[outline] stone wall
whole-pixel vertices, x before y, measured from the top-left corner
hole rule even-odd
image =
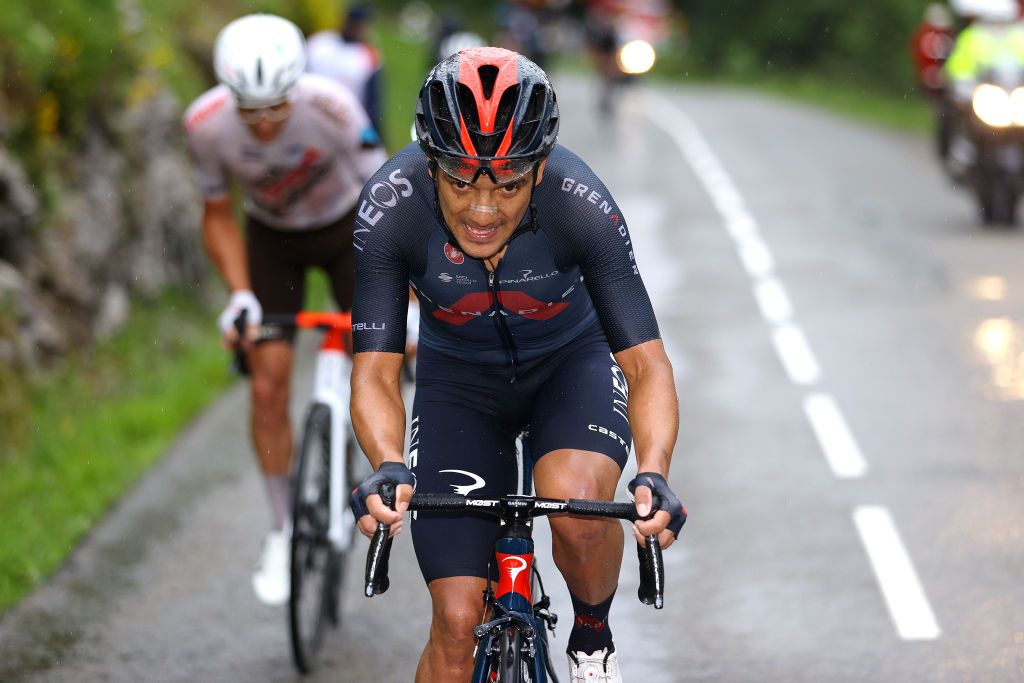
[[[191,288],[201,297],[208,266],[200,241],[201,198],[194,186],[180,131],[180,104],[170,95],[162,92],[130,108],[91,123],[80,146],[53,175],[55,204],[44,211],[38,192],[17,160],[0,147],[0,365],[31,372],[71,349],[87,346],[119,329],[130,314],[131,302],[154,298],[170,286]]]

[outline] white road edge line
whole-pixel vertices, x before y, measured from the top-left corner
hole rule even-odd
[[[804,410],[828,462],[835,476],[841,479],[862,478],[868,472],[868,466],[852,433],[834,397],[824,393],[813,393],[804,398]]]
[[[889,512],[884,506],[860,506],[853,511],[853,519],[859,533],[892,619],[901,638],[905,640],[933,640],[938,638],[941,632],[929,602]]]

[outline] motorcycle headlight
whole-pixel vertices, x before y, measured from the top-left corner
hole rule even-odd
[[[1010,95],[1002,88],[989,84],[981,84],[975,90],[973,96],[973,110],[982,122],[994,127],[1008,127],[1014,120]]]
[[[638,39],[625,43],[620,49],[617,57],[619,65],[623,72],[629,74],[643,74],[650,70],[655,63],[656,55],[654,48],[646,41]]]
[[[1014,124],[1018,126],[1024,126],[1024,87],[1019,87],[1014,90],[1010,96],[1010,105]]]

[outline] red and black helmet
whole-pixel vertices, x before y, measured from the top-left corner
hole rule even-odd
[[[485,171],[496,184],[510,182],[531,171],[537,162],[547,156],[555,146],[559,125],[558,107],[554,91],[544,71],[529,59],[515,52],[495,47],[478,47],[461,51],[445,59],[433,68],[420,91],[416,111],[415,126],[417,138],[423,151],[448,174],[472,184]]]

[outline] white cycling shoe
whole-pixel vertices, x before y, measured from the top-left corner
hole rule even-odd
[[[269,606],[276,606],[281,605],[288,601],[290,590],[290,539],[289,534],[286,530],[269,532],[265,538],[258,568],[252,578],[252,586],[257,597],[260,601]]]
[[[606,648],[589,654],[580,651],[568,653],[570,668],[570,683],[622,683],[616,652]]]

